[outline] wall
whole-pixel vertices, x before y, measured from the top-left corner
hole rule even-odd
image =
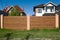
[[[44,12],[43,8],[36,8],[35,11],[36,9],[35,15],[38,16],[43,16]],[[41,9],[42,13],[38,13],[38,9]]]
[[[27,20],[26,16],[4,16],[4,28],[9,29],[15,29],[22,30],[26,30],[27,24],[26,25],[27,21]]]
[[[31,21],[29,22],[31,22],[30,26],[31,24],[31,29],[36,28],[42,29],[46,28],[51,29],[55,27],[55,16],[48,16],[36,17],[32,16],[34,17],[31,17]]]
[[[4,20],[3,27],[6,29],[12,29],[23,30],[27,30],[27,25],[30,25],[30,29],[48,29],[46,28],[51,29],[55,28],[55,16],[43,16],[37,17],[39,16],[35,17],[37,16],[30,16],[30,24],[27,24],[27,16],[4,16],[3,20],[4,18],[3,22]]]

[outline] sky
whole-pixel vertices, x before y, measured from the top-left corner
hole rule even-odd
[[[0,0],[0,10],[2,10],[7,6],[12,6],[17,5],[21,8],[24,8],[24,12],[27,14],[33,15],[34,14],[33,7],[38,5],[41,4],[45,4],[49,2],[52,2],[57,5],[60,4],[60,0]]]

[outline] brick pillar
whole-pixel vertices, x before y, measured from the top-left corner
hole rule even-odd
[[[1,29],[3,29],[3,14],[1,14]]]
[[[56,28],[59,28],[59,16],[60,15],[56,14]]]
[[[27,30],[30,30],[30,15],[27,15]]]

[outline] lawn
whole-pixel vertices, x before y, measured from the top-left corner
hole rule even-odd
[[[27,30],[22,31],[20,30],[16,30],[4,29],[0,29],[0,38],[9,37],[9,36],[13,38],[27,38],[25,37],[34,38],[55,38],[59,37],[60,39],[60,30],[58,29],[40,29],[42,30],[35,29],[27,31]]]

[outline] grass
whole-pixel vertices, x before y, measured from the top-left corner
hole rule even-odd
[[[37,29],[33,29],[29,31],[25,30],[24,31],[18,30],[14,30],[4,29],[0,29],[0,38],[6,37],[7,35],[11,37],[19,38],[23,38],[28,37],[28,34],[30,38],[35,38],[48,37],[54,37],[52,38],[56,37],[60,37],[60,30],[58,29],[40,29],[42,30]],[[12,35],[9,34],[10,32],[11,34]]]

